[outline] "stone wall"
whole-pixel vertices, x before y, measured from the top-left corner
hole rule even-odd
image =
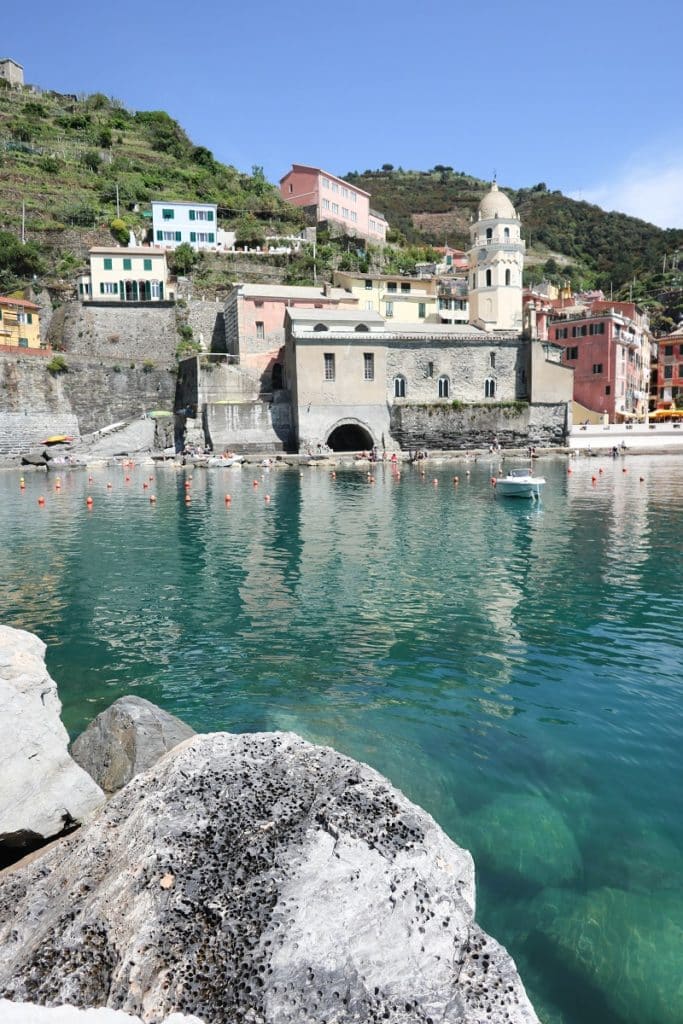
[[[443,450],[460,450],[489,447],[495,436],[502,447],[524,447],[531,444],[541,447],[566,444],[566,419],[567,409],[566,404],[521,406],[490,405],[458,408],[448,404],[420,405],[404,404],[391,407],[391,434],[403,450],[419,448]]]
[[[173,410],[176,374],[174,368],[164,367],[146,368],[138,365],[134,368],[124,365],[119,369],[115,366],[100,365],[68,359],[68,373],[62,375],[65,395],[71,409],[77,415],[81,433],[97,430],[108,424],[135,417],[155,409]]]
[[[226,352],[225,326],[223,312],[223,300],[216,299],[215,301],[193,299],[188,301],[186,322],[191,327],[193,334],[193,339],[201,344],[203,351]]]
[[[206,404],[203,411],[203,423],[206,440],[217,453],[227,448],[239,451],[277,452],[291,449],[293,441],[290,403],[286,400],[270,402],[255,401],[236,403]]]
[[[55,349],[83,357],[115,364],[152,362],[156,365],[170,365],[174,363],[178,340],[175,307],[170,304],[147,305],[143,306],[121,303],[96,305],[71,302],[65,304],[54,312],[47,337]]]
[[[393,400],[393,379],[398,373],[406,378],[406,399],[410,401],[431,402],[438,398],[438,378],[443,375],[449,378],[449,396],[465,402],[481,402],[485,396],[485,381],[492,378],[495,383],[495,395],[498,401],[511,401],[528,395],[528,346],[515,339],[502,339],[494,337],[489,340],[470,340],[453,343],[433,343],[401,341],[387,347],[387,399]]]

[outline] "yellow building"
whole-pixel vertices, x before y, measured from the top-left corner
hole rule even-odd
[[[39,349],[47,349],[47,344],[41,344],[39,316],[39,307],[33,303],[23,299],[0,296],[0,348]]]
[[[79,295],[82,300],[132,302],[152,302],[175,298],[168,290],[168,273],[165,250],[148,247],[95,247],[90,250],[90,275],[79,278]]]
[[[358,302],[358,310],[378,313],[383,317],[396,323],[440,322],[438,296],[438,281],[435,277],[423,278],[415,276],[363,274],[354,272],[335,271],[334,276],[334,284],[338,287],[346,289]]]

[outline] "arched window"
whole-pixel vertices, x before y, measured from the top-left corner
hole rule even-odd
[[[368,332],[369,330],[368,326],[364,324],[358,324],[355,328],[356,333],[357,332]]]
[[[504,229],[504,239],[509,241],[510,237],[510,230],[507,226]]]
[[[283,368],[281,363],[277,362],[273,364],[272,371],[272,390],[281,390],[283,387]]]
[[[511,271],[508,269],[506,269],[505,274],[505,285],[510,287],[511,283]]]
[[[449,378],[444,375],[439,377],[438,382],[438,394],[439,398],[448,398],[450,393]]]
[[[489,287],[492,285],[492,272],[489,268],[486,271],[486,286]]]
[[[487,228],[486,231],[486,239],[488,240],[492,240],[493,234],[493,232],[491,228]]]
[[[406,398],[406,379],[401,375],[394,377],[394,396],[397,398]]]
[[[316,332],[323,332],[328,330],[328,328],[325,324],[319,323],[315,325],[314,330]]]
[[[493,378],[490,377],[485,380],[485,398],[495,398],[496,388],[496,384]]]

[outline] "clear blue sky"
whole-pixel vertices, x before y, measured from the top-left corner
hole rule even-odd
[[[538,0],[478,3],[390,0],[315,2],[311,0],[207,0],[197,3],[122,0],[116,4],[34,1],[23,20],[20,7],[2,26],[1,53],[24,64],[27,81],[65,92],[105,92],[135,109],[164,109],[177,118],[195,142],[209,147],[219,159],[246,170],[259,163],[273,182],[295,161],[320,165],[337,174],[391,164],[425,170],[438,162],[489,179],[496,168],[500,184],[521,187],[545,181],[550,187],[669,226],[683,226],[683,151],[680,73],[683,9],[677,0],[653,0],[637,6],[628,0],[579,0],[567,5]]]

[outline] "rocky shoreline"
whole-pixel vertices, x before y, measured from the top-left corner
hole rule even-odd
[[[88,798],[82,806],[72,796],[65,768],[55,773],[72,831],[43,851],[0,873],[0,998],[11,1000],[16,1024],[44,1020],[19,1004],[122,1010],[149,1024],[172,1023],[169,1014],[189,1014],[208,1024],[293,1024],[300,1021],[483,1024],[536,1024],[537,1019],[510,955],[476,925],[474,871],[471,855],[451,841],[432,818],[367,765],[288,733],[194,735],[188,726],[140,698],[123,698],[100,716],[73,745],[74,758],[96,776],[100,786],[62,750],[79,785],[86,774]],[[0,799],[0,821],[12,820],[14,842],[23,829],[46,837],[47,827],[38,828],[32,795],[46,786],[52,762],[42,756],[39,704],[53,720],[59,698],[42,662],[43,644],[30,634],[0,626],[0,698],[11,731],[21,737],[10,755],[19,763],[12,778],[4,773]],[[30,787],[20,795],[15,786],[31,772]],[[46,706],[40,696],[55,690]]]

